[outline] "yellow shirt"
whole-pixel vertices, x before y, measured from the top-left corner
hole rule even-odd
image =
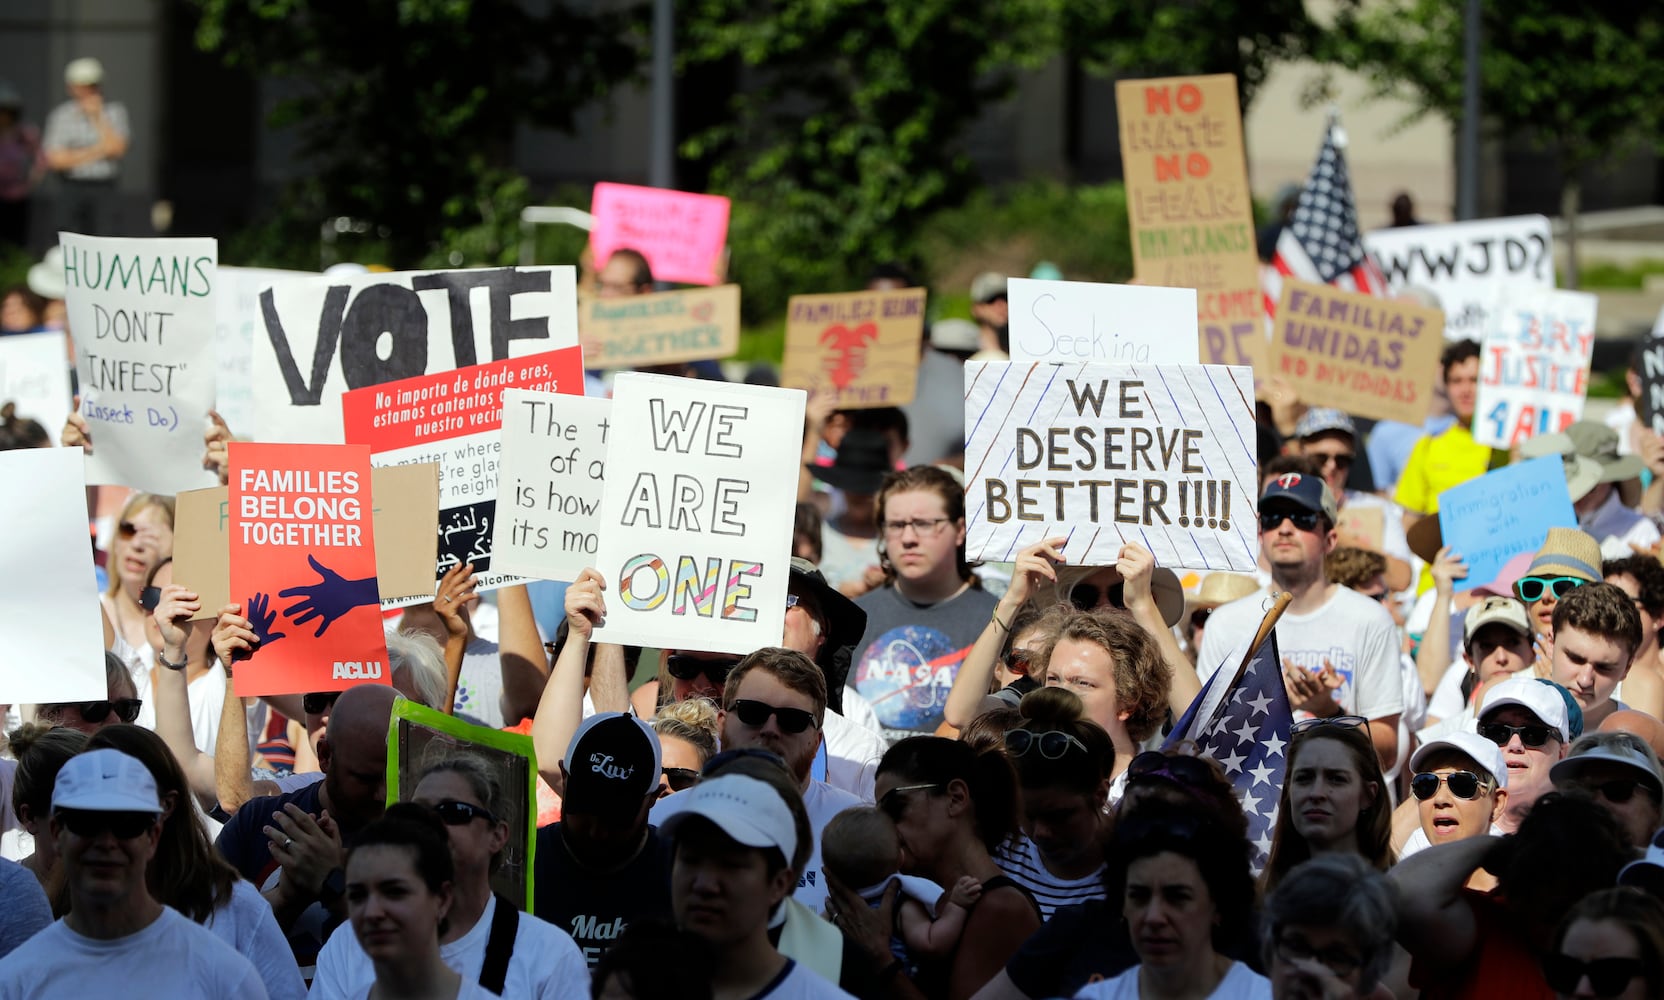
[[[1493,449],[1475,441],[1467,427],[1454,424],[1438,436],[1423,436],[1413,447],[1395,491],[1395,500],[1407,510],[1430,516],[1437,516],[1439,495],[1444,491],[1485,474],[1493,460]],[[1416,591],[1418,595],[1432,586],[1430,566],[1424,565],[1418,578]]]

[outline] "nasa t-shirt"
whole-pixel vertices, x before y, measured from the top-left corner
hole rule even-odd
[[[944,705],[961,662],[986,626],[999,599],[974,586],[945,601],[924,607],[908,600],[892,587],[885,587],[862,596],[856,602],[868,615],[866,631],[853,659],[852,677],[859,693],[870,702],[886,730],[932,733],[942,723]]]

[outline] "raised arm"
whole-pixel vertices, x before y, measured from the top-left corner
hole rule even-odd
[[[472,563],[463,563],[450,568],[440,581],[433,606],[436,613],[447,631],[444,653],[448,687],[440,709],[448,714],[453,713],[455,697],[468,642],[473,633],[466,611],[476,604],[479,598]]]
[[[195,742],[188,696],[187,666],[183,669],[173,669],[158,662],[155,668],[152,695],[154,703],[156,732],[163,740],[186,774],[192,792],[204,803],[211,804],[217,797],[214,757],[200,751]],[[152,616],[162,636],[163,646],[159,660],[177,664],[186,663],[188,655],[186,649],[190,626],[189,617],[201,608],[198,596],[181,585],[170,584],[163,589],[161,598]]]
[[[627,712],[632,708],[629,686],[629,676],[623,647],[613,643],[598,643],[596,647],[594,662],[590,672],[588,688],[589,696],[597,712]]]
[[[977,715],[982,699],[988,695],[1000,654],[1006,643],[1014,615],[1024,606],[1033,590],[1043,580],[1057,583],[1056,565],[1066,562],[1062,553],[1065,537],[1059,536],[1044,540],[1020,551],[1015,560],[1010,584],[986,626],[962,662],[954,680],[944,707],[944,719],[954,728],[963,728]]]
[[[253,784],[249,757],[247,723],[241,700],[234,695],[233,664],[239,652],[252,652],[260,640],[245,617],[241,617],[241,604],[231,603],[221,608],[212,633],[212,652],[228,676],[225,701],[222,705],[221,726],[214,757],[214,774],[216,793],[223,809],[232,814],[253,796]]]
[[[1468,574],[1467,568],[1459,555],[1446,546],[1439,549],[1431,569],[1435,590],[1435,597],[1428,625],[1422,635],[1416,658],[1417,672],[1429,699],[1437,689],[1452,661],[1450,650],[1450,621],[1455,580],[1465,579]]]
[[[585,666],[593,627],[605,620],[605,606],[602,592],[605,588],[604,580],[595,569],[585,568],[566,591],[565,602],[568,637],[555,663],[536,710],[531,731],[540,771],[546,781],[559,793],[563,784],[558,766],[581,722]]]
[[[1116,567],[1124,581],[1124,598],[1127,609],[1134,619],[1153,639],[1170,667],[1169,704],[1175,717],[1182,716],[1202,688],[1195,666],[1180,648],[1171,628],[1167,625],[1153,596],[1152,581],[1156,564],[1153,555],[1141,546],[1129,542],[1120,551]]]
[[[1477,940],[1477,921],[1470,902],[1464,895],[1463,886],[1499,841],[1483,836],[1429,847],[1399,862],[1387,875],[1397,888],[1398,940],[1418,961],[1439,969],[1467,960]]]
[[[536,714],[543,690],[549,675],[548,660],[543,647],[529,595],[524,584],[498,590],[500,660],[503,685],[502,708],[505,724],[513,725]]]

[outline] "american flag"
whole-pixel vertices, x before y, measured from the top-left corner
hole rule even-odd
[[[1293,720],[1283,681],[1274,630],[1252,654],[1239,676],[1229,661],[1216,671],[1174,728],[1164,748],[1173,749],[1190,742],[1196,755],[1213,759],[1223,766],[1246,815],[1256,877],[1263,869],[1269,855],[1286,769],[1286,749]]]
[[[1267,317],[1274,316],[1284,279],[1289,277],[1371,295],[1386,295],[1387,281],[1362,244],[1352,187],[1344,154],[1345,136],[1337,122],[1330,122],[1316,162],[1299,197],[1294,216],[1280,234],[1271,265],[1262,270]]]

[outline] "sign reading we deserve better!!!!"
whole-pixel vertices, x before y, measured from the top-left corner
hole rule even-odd
[[[95,447],[87,462],[88,483],[124,485],[164,494],[215,484],[215,477],[201,467],[204,421],[215,400],[215,283],[217,244],[212,238],[168,239],[121,239],[61,233],[68,320],[76,339],[81,412]]]

